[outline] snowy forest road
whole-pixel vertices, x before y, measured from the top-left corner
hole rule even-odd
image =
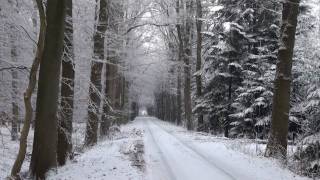
[[[139,120],[143,122],[146,126],[146,155],[150,158],[152,163],[150,169],[151,173],[149,174],[151,175],[150,179],[191,180],[199,179],[204,180],[211,180],[215,179],[220,180],[236,180],[236,178],[224,169],[216,165],[211,159],[207,157],[203,154],[196,150],[196,149],[162,127],[150,118],[140,118]]]
[[[212,135],[195,132],[185,130],[185,129],[157,119],[152,117],[138,117],[133,123],[137,127],[143,129],[144,133],[144,141],[146,168],[146,179],[150,180],[236,180],[295,180],[306,179],[293,174],[288,170],[282,167],[274,161],[267,160],[266,158],[242,153],[240,149],[245,147],[251,150],[256,144],[241,144],[236,141],[224,138],[211,136]]]
[[[193,131],[187,131],[184,127],[180,127],[153,117],[138,117],[127,124],[120,126],[120,131],[116,133],[110,138],[101,141],[95,146],[87,150],[65,166],[61,167],[55,172],[50,173],[50,180],[85,180],[89,179],[104,180],[212,180],[309,180],[309,178],[299,176],[293,173],[283,166],[273,160],[257,155],[256,145],[253,141],[239,140],[234,140]],[[143,150],[137,149],[142,144]],[[1,178],[1,167],[0,165],[0,180]],[[82,135],[81,130],[78,135]]]

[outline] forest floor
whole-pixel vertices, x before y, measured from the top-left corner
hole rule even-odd
[[[11,127],[1,126],[0,127],[0,179],[2,180],[6,178],[10,173],[11,168],[13,164],[17,154],[19,146],[19,141],[13,141],[12,142],[10,133]],[[29,132],[27,153],[25,158],[25,162],[22,167],[22,171],[27,171],[31,157],[32,143],[33,135],[33,131],[31,130],[30,134]]]
[[[126,125],[121,126],[119,130],[115,129],[110,137],[106,140],[102,140],[93,148],[84,150],[65,166],[60,168],[54,172],[49,172],[49,180],[84,180],[88,179],[107,180],[195,180],[293,180],[307,180],[308,178],[298,176],[290,171],[285,167],[275,161],[263,157],[262,154],[265,145],[257,144],[250,140],[232,140],[220,137],[216,137],[205,133],[191,132],[163,121],[158,120],[152,117],[138,117],[136,120]],[[1,129],[3,145],[0,145],[0,180],[8,175],[18,145],[10,140],[8,131]],[[82,129],[85,126],[79,125],[77,129],[81,129],[74,133],[74,138],[75,146],[80,143],[84,133]],[[23,170],[27,170],[29,158],[28,156]],[[1,161],[3,156],[6,161]]]

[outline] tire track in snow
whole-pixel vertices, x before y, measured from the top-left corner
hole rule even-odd
[[[183,140],[167,130],[157,123],[156,122],[152,122],[152,124],[153,124],[174,138],[188,149],[189,149],[197,155],[206,162],[212,166],[216,169],[217,169],[230,178],[230,180],[238,180],[234,176],[222,168],[218,166],[215,162],[213,162],[211,158],[207,157],[207,156],[200,152],[195,148],[188,144]]]
[[[155,138],[153,133],[152,132],[150,128],[150,125],[147,125],[147,128],[151,138],[158,151],[160,154],[162,160],[163,160],[165,167],[167,170],[169,177],[170,175],[170,180],[177,180],[177,179],[174,174],[167,160],[163,154],[164,154],[161,149]]]

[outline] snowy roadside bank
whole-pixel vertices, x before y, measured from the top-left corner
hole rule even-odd
[[[143,132],[138,129],[131,123],[120,127],[120,132],[115,135],[111,138],[98,143],[98,144],[77,157],[73,161],[62,167],[57,169],[57,171],[49,173],[48,180],[85,180],[89,179],[104,180],[143,180],[143,175],[144,163],[143,159],[139,159],[141,156],[137,150],[137,147],[140,147]]]
[[[145,167],[142,152],[136,152],[137,147],[143,149],[142,132],[131,123],[125,125],[120,128],[120,132],[113,134],[110,138],[100,142],[91,149],[85,149],[84,152],[79,154],[83,142],[85,130],[85,123],[75,123],[74,126],[73,141],[75,150],[77,155],[73,161],[68,161],[66,166],[59,168],[54,172],[50,172],[48,179],[57,180],[70,180],[103,179],[126,180],[130,179],[135,180],[140,180],[142,176],[141,174]],[[9,174],[19,148],[19,141],[11,141],[10,132],[8,128],[0,128],[0,180],[5,179]],[[28,139],[28,149],[26,158],[22,168],[22,173],[27,172],[29,168],[32,147],[33,135],[33,130],[30,131]]]

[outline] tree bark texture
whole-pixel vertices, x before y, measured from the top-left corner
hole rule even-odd
[[[117,113],[120,109],[121,94],[121,80],[120,75],[118,71],[119,58],[117,52],[118,47],[119,49],[118,43],[120,44],[117,39],[113,39],[110,36],[110,43],[108,43],[107,52],[106,75],[104,97],[106,99],[103,104],[103,113],[102,115],[100,132],[103,137],[108,134],[109,129],[113,122],[117,117]],[[122,7],[115,3],[108,5],[109,13],[113,15],[108,17],[108,30],[116,35],[119,34],[119,22],[121,14]],[[119,20],[118,18],[119,15]]]
[[[202,63],[202,37],[201,33],[202,27],[202,7],[201,0],[196,0],[196,4],[197,6],[196,11],[197,16],[196,14],[197,20],[196,19],[197,38],[197,52],[196,69],[197,73],[196,78],[196,82],[197,96],[200,97],[202,96],[202,82],[201,73],[198,73],[201,71]],[[203,115],[201,111],[200,114],[198,116],[198,130],[200,130],[202,128],[203,124]]]
[[[179,48],[178,49],[178,60],[177,79],[177,104],[178,108],[177,113],[177,125],[180,125],[182,122],[182,82],[182,78],[181,74],[182,69],[181,65],[183,62],[184,44],[182,34],[183,29],[182,28],[182,24],[179,19],[180,19],[180,0],[176,0],[176,12],[178,16],[178,23],[176,24],[176,28],[178,39]]]
[[[178,125],[181,125],[182,113],[181,106],[182,108],[182,102],[181,87],[182,86],[181,83],[182,83],[181,80],[181,69],[182,68],[178,67],[179,68],[177,74],[178,72],[177,83],[177,112],[176,110],[177,116],[176,114],[177,118],[176,124]]]
[[[13,114],[11,124],[12,125],[11,132],[11,139],[14,141],[18,139],[18,132],[19,116],[18,97],[18,73],[17,69],[13,69],[11,70],[12,78],[12,116]],[[17,48],[16,44],[14,27],[11,28],[12,32],[11,37],[11,56],[13,63],[16,63],[17,61]]]
[[[65,29],[64,48],[64,52],[62,62],[62,68],[61,93],[61,100],[60,104],[61,106],[61,110],[59,118],[58,131],[58,140],[57,155],[58,165],[64,165],[67,159],[70,155],[72,150],[72,126],[73,118],[74,96],[74,80],[75,76],[74,65],[73,27],[72,10],[72,0],[68,0],[66,3],[66,16]]]
[[[184,57],[183,55],[184,63],[184,76],[185,80],[184,89],[184,95],[185,113],[186,125],[188,130],[192,130],[193,127],[192,122],[192,112],[191,91],[191,64],[190,64],[192,56],[191,45],[191,35],[192,23],[191,14],[190,14],[192,10],[192,0],[187,0],[186,3],[186,22],[184,36]]]
[[[290,104],[290,91],[292,72],[292,60],[295,41],[295,36],[297,23],[297,19],[299,12],[299,6],[300,0],[286,0],[283,4],[282,18],[282,22],[280,38],[280,46],[278,54],[278,58],[276,75],[274,84],[275,88],[273,99],[272,122],[270,135],[265,155],[269,157],[273,157],[279,159],[285,159],[287,154],[287,143],[288,127]]]
[[[116,62],[112,61],[113,58],[108,58],[109,63],[106,64],[106,75],[105,86],[105,90],[104,94],[105,100],[103,104],[103,112],[101,122],[101,127],[100,132],[102,136],[104,136],[108,134],[108,131],[112,123],[111,116],[113,116],[112,113],[112,108],[115,108],[116,100],[116,84],[120,82],[115,82],[120,80],[115,77],[116,76],[117,76],[116,64],[112,64]]]
[[[39,12],[40,22],[40,29],[37,46],[36,56],[31,67],[31,70],[29,76],[29,82],[26,90],[24,94],[25,115],[24,120],[24,124],[21,133],[19,148],[19,150],[15,161],[11,170],[11,176],[12,178],[16,178],[21,170],[22,165],[25,158],[26,151],[27,147],[27,139],[30,128],[33,112],[33,110],[31,102],[32,95],[36,86],[38,69],[41,61],[44,47],[45,34],[46,30],[46,22],[44,8],[41,0],[36,0],[36,2],[35,2]]]
[[[97,140],[99,117],[99,112],[101,101],[101,94],[102,86],[101,77],[103,65],[102,61],[105,59],[104,50],[105,34],[107,27],[107,0],[100,0],[100,7],[98,15],[98,23],[94,35],[94,59],[91,65],[90,85],[89,90],[89,96],[88,115],[88,119],[86,127],[85,146],[91,146],[96,144]]]
[[[47,0],[47,7],[46,18],[47,26],[43,53],[40,65],[37,100],[36,115],[34,138],[32,155],[30,167],[31,174],[36,179],[45,179],[45,173],[50,169],[56,167],[57,161],[57,111],[59,90],[61,61],[62,57],[63,45],[66,4],[66,0],[55,1],[57,0]]]

